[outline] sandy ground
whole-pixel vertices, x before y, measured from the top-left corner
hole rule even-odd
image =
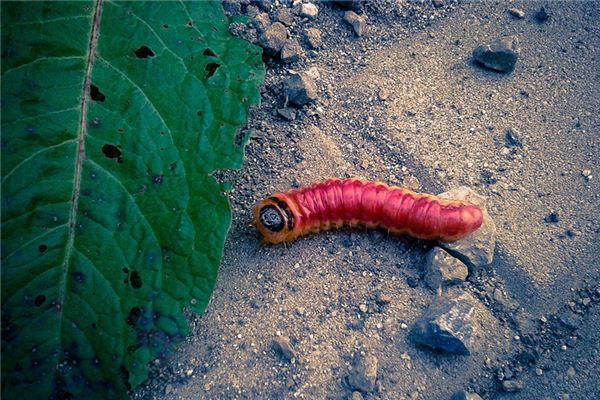
[[[341,19],[342,11],[323,4],[317,20],[309,24],[323,30],[323,49],[289,68],[271,61],[260,109],[255,111],[248,125],[256,131],[249,145],[244,170],[230,174],[235,186],[231,193],[234,219],[214,295],[204,317],[190,316],[193,332],[171,358],[155,363],[149,381],[134,393],[135,399],[277,399],[281,398],[346,399],[353,394],[345,379],[357,351],[376,356],[379,364],[376,390],[362,395],[367,399],[447,399],[458,390],[471,390],[488,399],[600,399],[596,376],[600,376],[600,220],[600,2],[501,3],[478,2],[443,8],[415,25],[370,20],[366,36],[356,39]],[[421,191],[437,193],[464,184],[488,198],[488,209],[498,228],[494,263],[472,272],[460,289],[478,298],[484,306],[477,320],[481,325],[476,351],[470,356],[445,355],[416,346],[408,337],[411,325],[437,297],[422,281],[424,257],[431,244],[382,232],[346,229],[307,237],[283,246],[264,246],[249,222],[252,204],[270,193],[333,176],[357,176],[399,184],[418,181]],[[304,108],[291,123],[278,117],[275,110],[282,107],[281,80],[293,70],[317,68],[318,103]],[[476,46],[504,35],[517,35],[522,51],[514,73],[507,75],[493,73],[471,64],[471,52]],[[272,341],[279,336],[289,336],[297,354],[292,363],[273,351]],[[516,393],[504,392],[501,380],[521,380],[524,389]],[[524,146],[506,147],[505,131],[511,128]],[[545,3],[551,19],[538,24],[532,16]],[[518,5],[527,15],[521,20],[508,16],[507,7]],[[559,215],[556,224],[544,221],[552,211]],[[382,294],[392,298],[388,305],[380,301]],[[581,173],[590,169],[591,179]]]

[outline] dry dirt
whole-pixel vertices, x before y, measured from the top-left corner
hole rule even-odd
[[[269,60],[261,108],[254,111],[248,126],[255,131],[248,147],[244,170],[227,175],[235,183],[232,192],[233,224],[227,241],[217,285],[205,316],[190,316],[193,334],[167,359],[153,365],[149,381],[132,394],[135,399],[348,399],[353,394],[345,379],[357,351],[376,356],[379,362],[376,391],[362,394],[367,399],[448,399],[458,390],[476,391],[483,399],[600,399],[600,303],[600,3],[591,1],[539,3],[470,2],[457,4],[448,1],[437,9],[428,2],[416,2],[405,16],[372,7],[366,35],[357,39],[342,20],[342,10],[320,2],[317,21],[297,22],[289,31],[295,35],[310,25],[322,30],[324,43],[318,52],[289,67]],[[488,197],[488,210],[496,223],[498,240],[493,264],[477,270],[457,289],[469,292],[485,305],[477,349],[471,356],[446,355],[417,346],[408,338],[411,325],[437,297],[422,281],[424,256],[432,244],[379,231],[339,230],[306,237],[286,245],[264,246],[249,222],[253,204],[270,193],[333,176],[358,176],[399,185],[420,183],[419,191],[438,193],[463,184]],[[280,82],[293,71],[306,71],[314,66],[318,72],[319,100],[300,111],[295,122],[278,118],[276,110],[284,105]],[[471,64],[471,52],[476,46],[504,35],[517,35],[522,50],[514,73],[505,76]],[[273,338],[289,335],[297,356],[291,363],[272,350]],[[502,379],[523,381],[523,390],[510,394],[502,390]],[[511,128],[524,146],[506,147],[505,130]],[[544,4],[551,18],[542,24],[533,16]],[[524,19],[514,19],[506,11],[515,5],[527,13]],[[544,221],[552,211],[559,215],[556,224]],[[378,301],[383,294],[392,297],[389,305]],[[560,318],[575,321],[569,328]],[[581,175],[590,169],[591,177]]]

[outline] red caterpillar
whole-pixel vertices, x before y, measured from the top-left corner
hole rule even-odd
[[[481,209],[477,206],[466,202],[442,199],[430,194],[415,193],[405,188],[390,186],[380,182],[373,182],[353,179],[330,179],[304,188],[276,193],[258,203],[253,210],[253,222],[268,243],[276,243],[290,241],[304,234],[340,227],[346,224],[352,226],[363,225],[370,228],[383,228],[397,234],[407,234],[414,237],[427,240],[455,241],[470,234],[479,228],[484,220]]]

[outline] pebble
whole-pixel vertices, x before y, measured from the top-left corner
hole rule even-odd
[[[314,49],[318,49],[321,45],[322,43],[322,39],[321,32],[319,29],[315,28],[308,28],[304,31],[306,39],[306,40],[310,48]]]
[[[353,360],[352,369],[348,376],[348,382],[351,388],[366,393],[370,392],[374,390],[377,377],[378,360],[375,356],[357,353]]]
[[[289,27],[293,25],[294,23],[294,15],[290,9],[288,8],[283,7],[278,9],[277,16],[278,21]]]
[[[291,344],[289,337],[283,336],[277,336],[273,341],[273,347],[275,351],[279,354],[285,359],[289,361],[298,357],[294,348]]]
[[[356,11],[360,11],[362,8],[362,4],[365,0],[333,0],[333,2],[342,8]]]
[[[317,17],[318,13],[318,7],[315,5],[311,3],[304,3],[300,5],[299,10],[299,15],[310,19],[314,19]]]
[[[512,16],[518,19],[523,19],[525,16],[525,12],[522,10],[518,8],[513,7],[508,9],[508,13]]]
[[[450,353],[470,355],[475,344],[475,338],[474,311],[478,304],[477,300],[467,293],[463,293],[459,294],[452,294],[438,300],[438,302],[429,308],[425,313],[414,325],[411,332],[411,336],[416,343],[424,345]]]
[[[290,121],[294,121],[295,120],[297,115],[297,111],[294,108],[288,107],[284,108],[281,108],[277,110],[278,115],[279,115],[286,120]]]
[[[271,24],[269,16],[267,13],[259,13],[253,18],[252,23],[253,27],[260,33],[262,33],[268,29]]]
[[[432,3],[435,8],[440,8],[444,6],[444,0],[433,0]]]
[[[365,304],[361,304],[360,303],[359,308],[362,313],[367,313],[368,311],[368,306]]]
[[[351,400],[364,400],[364,398],[360,392],[359,391],[355,391],[352,393]]]
[[[420,183],[417,177],[413,175],[408,175],[403,178],[403,186],[409,189],[414,191],[418,191],[420,187]]]
[[[476,393],[471,392],[467,392],[463,390],[454,394],[451,398],[451,400],[482,400],[482,398]]]
[[[388,294],[382,292],[378,292],[376,302],[380,305],[384,305],[389,304],[392,300],[391,296]]]
[[[281,61],[285,63],[293,63],[299,61],[303,54],[303,50],[299,43],[296,39],[288,39],[285,43],[281,50],[280,55]]]
[[[304,73],[300,73],[294,75],[286,80],[284,83],[284,93],[287,98],[288,102],[294,105],[301,106],[317,99],[317,88],[312,78],[308,75]]]
[[[378,91],[378,97],[380,101],[385,101],[389,98],[389,94],[387,90],[384,88],[380,88]]]
[[[361,168],[366,170],[367,168],[368,170],[369,163],[368,159],[363,159],[365,160],[362,160],[361,164]]]
[[[537,376],[541,376],[543,374],[543,370],[541,368],[537,368],[536,367],[535,372]]]
[[[574,377],[575,375],[575,369],[573,367],[569,367],[567,371],[567,376],[570,377]]]
[[[500,72],[511,72],[514,70],[520,51],[518,44],[518,39],[514,36],[507,36],[509,37],[500,38],[489,44],[484,44],[477,47],[473,52],[473,57],[476,62],[490,69]]]
[[[514,379],[516,380],[506,380],[502,381],[502,387],[504,391],[509,392],[516,392],[521,391],[524,387],[524,385],[522,381],[518,380]]]
[[[344,21],[348,23],[352,28],[356,35],[359,37],[363,35],[366,29],[366,17],[358,14],[353,11],[347,11],[344,15]]]
[[[436,290],[441,287],[455,285],[464,281],[468,275],[468,267],[461,261],[454,257],[444,250],[438,247],[434,247],[427,255],[425,263],[425,281],[429,288]]]
[[[451,243],[440,242],[441,246],[450,251],[453,255],[456,253],[462,261],[466,263],[468,266],[479,267],[492,263],[493,259],[496,241],[496,226],[493,220],[489,215],[485,207],[485,198],[467,187],[462,186],[440,194],[439,197],[448,199],[463,200],[477,205],[482,208],[484,218],[482,226],[476,231],[470,235],[464,238]]]
[[[592,175],[592,171],[589,169],[583,169],[581,173],[583,177],[590,178]]]
[[[283,24],[279,22],[275,22],[260,36],[259,41],[259,45],[264,49],[266,54],[272,56],[276,55],[283,47],[287,39],[287,29]]]

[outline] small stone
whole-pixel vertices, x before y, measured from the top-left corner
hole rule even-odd
[[[444,6],[444,0],[433,0],[432,3],[435,8],[440,8]]]
[[[380,88],[378,91],[378,97],[380,101],[385,101],[389,98],[389,94],[387,90],[384,88]]]
[[[505,131],[505,142],[506,146],[511,147],[522,147],[522,143],[520,139],[513,129],[509,128],[508,127]]]
[[[537,368],[536,367],[535,372],[537,376],[541,376],[543,374],[543,370],[541,368]]]
[[[443,286],[449,286],[458,284],[464,281],[468,275],[468,267],[461,261],[439,247],[435,247],[427,254],[425,265],[425,280],[429,288],[436,290]]]
[[[581,172],[582,176],[586,177],[586,178],[591,176],[592,175],[592,171],[589,169],[585,169]]]
[[[574,377],[575,375],[575,370],[572,366],[568,368],[567,372],[567,376],[570,377]]]
[[[523,19],[525,16],[525,12],[518,8],[514,7],[508,9],[508,13],[515,18],[519,19]]]
[[[403,186],[404,186],[409,189],[414,191],[418,191],[420,187],[420,183],[418,179],[418,178],[413,175],[408,175],[403,178]]]
[[[374,356],[357,353],[353,360],[352,369],[348,376],[348,383],[351,388],[366,393],[370,392],[374,390],[377,377],[378,359]]]
[[[361,304],[360,303],[359,308],[362,313],[367,313],[368,311],[368,306],[365,304]]]
[[[564,393],[561,398],[563,399],[561,400],[570,400],[570,395],[566,393]]]
[[[463,186],[440,194],[439,197],[447,199],[462,200],[478,205],[483,210],[483,224],[477,231],[466,237],[451,243],[440,242],[440,245],[462,261],[468,266],[479,267],[487,265],[493,261],[496,239],[496,227],[494,222],[487,212],[485,205],[485,198],[479,195],[469,188]]]
[[[354,11],[347,11],[344,15],[344,21],[348,23],[352,28],[356,35],[359,37],[363,35],[366,29],[366,17],[361,15],[356,14]]]
[[[315,5],[311,3],[302,3],[299,8],[299,14],[301,17],[305,17],[311,19],[315,19],[318,14],[318,7]]]
[[[360,11],[362,8],[362,2],[364,2],[364,0],[333,0],[333,2],[342,8],[349,10]]]
[[[278,115],[279,115],[286,120],[290,121],[294,121],[296,118],[297,112],[294,108],[288,107],[284,107],[286,108],[281,108],[277,110]]]
[[[384,305],[389,304],[392,300],[391,296],[388,294],[382,292],[378,292],[376,301],[378,305]]]
[[[467,293],[463,293],[459,295],[455,294],[444,297],[426,311],[424,316],[419,319],[412,328],[411,335],[413,339],[416,343],[424,345],[450,353],[463,354],[467,355],[471,353],[475,344],[475,334],[474,315],[475,309],[478,305],[477,300]]]
[[[498,39],[490,44],[482,44],[473,51],[473,57],[476,62],[490,69],[501,72],[511,72],[514,70],[520,51],[517,38],[513,36],[509,36],[504,38]]]
[[[361,168],[366,170],[368,168],[369,164],[369,163],[368,159],[364,159],[361,163]]]
[[[300,106],[316,100],[317,96],[317,88],[312,78],[304,73],[299,73],[287,79],[284,84],[284,92],[288,102],[294,105]]]
[[[293,25],[294,23],[294,15],[290,9],[288,8],[282,7],[278,9],[277,14],[277,20],[288,27]]]
[[[522,381],[518,380],[505,380],[503,381],[502,382],[502,387],[504,391],[509,392],[516,392],[521,391],[524,387],[524,385]]]
[[[359,391],[355,391],[352,393],[351,400],[364,400],[364,398],[360,392]]]
[[[582,325],[583,321],[581,316],[572,312],[573,311],[567,310],[561,314],[559,318],[560,322],[566,327],[571,330],[575,330],[577,329]]]
[[[471,392],[467,392],[463,390],[454,394],[451,398],[451,400],[482,400],[482,398],[476,393]]]
[[[559,221],[559,216],[558,212],[554,211],[553,211],[545,217],[544,220],[547,223],[558,223]]]
[[[279,22],[275,22],[260,36],[259,41],[259,45],[264,49],[266,54],[272,56],[276,55],[283,47],[286,42],[287,36],[287,30],[285,26]]]
[[[289,361],[297,358],[296,352],[293,346],[291,345],[289,337],[283,336],[277,336],[273,341],[273,347],[275,351],[279,354],[285,359]]]
[[[306,40],[310,48],[314,49],[318,49],[321,46],[322,42],[321,32],[319,29],[315,28],[308,28],[304,31],[306,39]]]
[[[541,7],[541,8],[535,15],[535,20],[539,23],[543,23],[547,21],[550,17],[550,16],[546,10],[545,7]]]
[[[167,395],[173,392],[173,386],[171,384],[167,384],[165,387],[165,394]]]
[[[273,7],[273,1],[271,0],[252,0],[252,3],[259,7],[261,9],[267,12],[271,11],[271,10]]]
[[[303,50],[300,45],[296,39],[288,39],[285,43],[281,50],[280,55],[281,61],[287,63],[291,63],[299,61],[303,54]]]
[[[264,32],[268,29],[271,24],[269,16],[267,13],[258,13],[254,18],[252,21],[252,25],[259,33],[263,33]]]

